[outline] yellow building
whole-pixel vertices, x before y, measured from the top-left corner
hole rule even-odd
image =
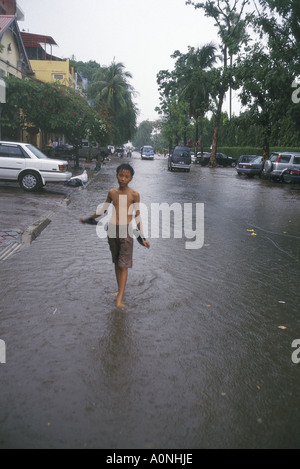
[[[64,86],[76,89],[77,74],[74,73],[74,68],[70,64],[70,59],[63,60],[53,56],[53,47],[58,46],[51,36],[39,35],[30,33],[22,32],[21,35],[30,63],[32,69],[35,75],[35,79],[45,83],[59,82]],[[41,148],[45,150],[46,141],[48,144],[47,149],[53,145],[66,142],[64,136],[51,134],[41,136],[40,132],[36,138],[36,144]],[[44,146],[41,142],[44,141]]]
[[[22,32],[21,35],[32,68],[35,73],[35,78],[43,82],[49,83],[59,81],[65,86],[74,88],[74,69],[70,65],[70,61],[56,58],[52,53],[53,47],[57,45],[53,38],[49,36],[28,33]]]
[[[53,61],[45,60],[47,61],[35,60],[30,60],[31,67],[35,73],[35,78],[43,82],[54,82],[59,81],[65,86],[70,87],[74,87],[74,69],[70,65],[70,60],[60,61]]]

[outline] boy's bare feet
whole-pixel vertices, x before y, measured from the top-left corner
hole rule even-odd
[[[116,301],[116,305],[118,309],[122,309],[126,307],[125,306],[122,301],[122,299],[118,297]]]

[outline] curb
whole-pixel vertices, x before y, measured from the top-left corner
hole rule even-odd
[[[55,211],[52,211],[44,216],[42,219],[38,220],[26,228],[22,235],[21,240],[22,244],[26,244],[27,245],[32,243],[45,229],[50,224],[55,213]],[[66,207],[70,204],[71,200],[70,196],[66,196],[59,205],[58,203],[56,210],[60,207]]]
[[[22,249],[23,245],[30,245],[49,225],[51,223],[56,211],[60,208],[66,208],[71,202],[71,195],[69,194],[64,197],[60,203],[58,203],[54,210],[46,214],[41,218],[27,227],[24,231],[20,231],[20,239],[17,241],[13,241],[3,248],[0,252],[0,263],[6,260]],[[86,186],[86,187],[97,177],[101,170],[96,171],[91,178],[90,176]]]
[[[38,220],[26,228],[26,230],[22,233],[21,238],[21,243],[27,245],[32,243],[48,226],[51,222],[54,215],[55,211],[52,211],[44,216],[42,219]],[[71,202],[71,196],[68,195],[57,205],[56,210],[61,207],[67,207]],[[89,179],[85,186],[86,188],[98,174],[101,171],[97,171],[91,179],[89,176]]]
[[[51,220],[50,216],[47,216],[43,219],[38,221],[26,228],[22,235],[22,244],[31,244],[42,232],[51,222]]]
[[[27,227],[23,232],[20,232],[20,239],[17,241],[13,241],[3,248],[0,252],[0,263],[7,260],[22,249],[26,245],[30,245],[45,229],[50,224],[55,213],[58,208],[67,207],[71,201],[71,197],[67,196],[59,203],[54,211],[50,212],[43,217]]]

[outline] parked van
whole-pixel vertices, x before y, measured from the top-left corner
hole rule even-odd
[[[172,171],[176,169],[180,169],[185,171],[190,172],[192,159],[191,158],[191,153],[190,148],[181,146],[177,146],[169,157],[168,162],[168,171]]]

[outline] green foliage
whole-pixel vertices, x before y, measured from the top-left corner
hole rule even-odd
[[[154,126],[153,122],[147,121],[143,121],[138,127],[137,131],[133,139],[133,145],[138,148],[140,148],[145,145],[149,145],[153,144],[152,134]]]
[[[156,109],[162,116],[163,125],[162,128],[163,134],[168,141],[170,148],[173,144],[186,143],[188,140],[187,136],[191,125],[191,118],[196,123],[195,128],[195,132],[192,138],[198,141],[200,129],[202,134],[202,121],[206,112],[209,110],[214,91],[213,86],[215,75],[212,75],[211,69],[216,61],[216,46],[212,44],[208,44],[200,48],[189,47],[187,54],[183,54],[179,51],[175,51],[171,58],[176,59],[174,70],[172,72],[165,70],[160,71],[157,77],[160,94],[160,107]]]
[[[132,138],[136,130],[137,109],[132,98],[135,96],[135,91],[128,81],[133,76],[125,68],[124,64],[113,61],[110,66],[95,68],[95,72],[93,75],[89,86],[88,95],[96,108],[100,106],[100,109],[104,105],[111,118],[110,140],[117,145],[121,145]]]
[[[106,123],[88,104],[85,98],[80,95],[70,88],[65,87],[58,83],[42,83],[31,80],[21,80],[14,77],[7,78],[7,104],[4,108],[3,113],[3,126],[8,125],[11,120],[13,129],[30,125],[46,132],[53,133],[65,134],[71,142],[85,138],[89,136],[96,141],[100,141],[105,138],[107,131]]]
[[[258,153],[267,157],[271,147],[278,148],[298,147],[300,143],[300,105],[292,100],[292,94],[300,91],[300,58],[300,2],[296,0],[257,0],[254,8],[249,8],[250,0],[207,0],[200,2],[187,0],[186,4],[202,10],[206,16],[214,20],[220,39],[220,50],[222,54],[222,66],[216,66],[212,62],[208,68],[199,66],[199,50],[189,46],[188,54],[183,54],[176,50],[172,57],[176,60],[174,71],[162,70],[157,77],[159,87],[161,104],[158,110],[162,116],[162,135],[175,142],[179,138],[198,140],[199,132],[206,146],[213,144],[213,153],[223,147],[235,148],[262,149]],[[223,103],[229,88],[236,90],[244,109],[240,116],[229,117],[221,112]],[[183,124],[187,113],[193,118],[189,126]],[[204,118],[208,110],[214,112],[211,119]],[[179,103],[187,104],[180,108]]]

